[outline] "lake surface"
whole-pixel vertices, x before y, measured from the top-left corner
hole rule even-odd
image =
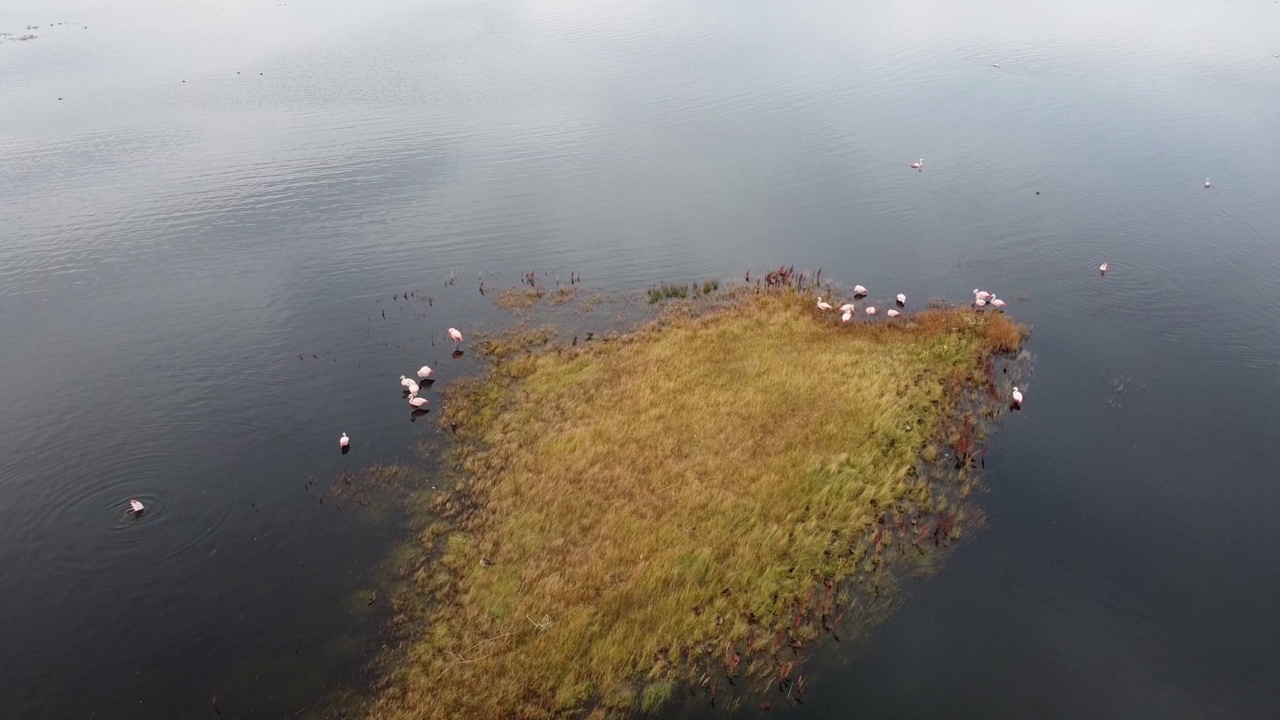
[[[791,264],[871,287],[873,299],[965,298],[974,286],[998,291],[1033,329],[1034,368],[1024,411],[1001,422],[987,459],[986,528],[962,545],[937,576],[915,585],[891,621],[818,668],[802,711],[820,717],[1243,717],[1275,714],[1280,670],[1280,488],[1274,464],[1280,416],[1280,5],[1262,0],[1173,5],[1146,0],[778,3],[699,0],[415,2],[326,0],[193,2],[42,0],[0,6],[0,94],[0,717],[205,718],[215,693],[224,717],[280,717],[310,704],[331,684],[349,679],[379,643],[380,608],[360,601],[400,524],[318,503],[305,481],[408,455],[414,440],[435,430],[429,416],[411,423],[396,378],[427,361],[447,380],[468,366],[449,359],[443,329],[483,330],[501,323],[477,288],[514,286],[526,270],[615,291]],[[392,298],[413,289],[433,296],[430,306]],[[121,511],[132,496],[149,506],[136,521]],[[354,438],[351,455],[336,452],[342,431]]]

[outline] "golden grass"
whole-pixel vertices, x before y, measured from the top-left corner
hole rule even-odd
[[[471,510],[449,534],[431,534],[443,551],[433,576],[418,583],[435,593],[424,624],[405,642],[367,712],[369,718],[554,717],[594,707],[598,713],[652,711],[665,702],[688,667],[712,655],[734,673],[733,655],[813,639],[800,625],[800,606],[819,589],[876,569],[883,509],[909,495],[921,452],[940,436],[964,389],[985,381],[984,364],[993,353],[1017,349],[1025,330],[1002,314],[933,309],[894,321],[840,325],[832,314],[819,314],[808,294],[785,290],[737,293],[710,311],[676,313],[610,342],[533,352],[497,352],[490,375],[455,388],[442,421],[459,433],[457,459],[468,476]]]

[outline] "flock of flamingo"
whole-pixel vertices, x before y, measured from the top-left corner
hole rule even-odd
[[[1007,303],[990,292],[976,288],[972,291],[974,296],[973,307],[980,309],[988,305],[1001,309],[1006,307]],[[822,313],[837,310],[842,313],[840,317],[842,323],[850,323],[857,306],[852,303],[847,303],[835,308],[819,295],[816,306]],[[1018,387],[1013,386],[1011,396],[1012,407],[1021,408],[1024,396]],[[868,289],[860,284],[853,287],[855,300],[867,297]],[[895,303],[898,308],[905,307],[907,297],[902,292],[895,296]],[[885,314],[890,318],[897,318],[902,314],[897,308],[890,308]],[[867,306],[864,311],[867,316],[875,316],[878,312],[875,306]],[[1105,275],[1108,269],[1108,263],[1104,262],[1099,267],[1100,273]],[[918,167],[914,162],[912,168]]]
[[[420,384],[413,379],[402,375],[400,381],[403,388],[408,391],[408,403],[415,411],[423,409],[429,403],[427,399],[418,395],[421,389]],[[128,501],[125,513],[139,518],[147,508],[139,499],[133,498]],[[345,454],[350,450],[351,438],[344,431],[337,442],[341,453]],[[419,380],[427,380],[435,372],[431,367],[424,365],[416,372]],[[460,346],[464,338],[460,331],[452,327],[447,330],[448,337]]]

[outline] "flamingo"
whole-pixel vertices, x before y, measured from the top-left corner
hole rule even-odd
[[[874,316],[877,312],[875,306],[868,306],[865,311],[868,316]]]
[[[434,371],[429,366],[423,365],[417,372],[417,376],[421,379],[425,379],[432,375]]]
[[[842,323],[847,323],[851,320],[852,316],[852,309],[846,309],[841,316]]]
[[[985,299],[980,297],[975,299],[975,303],[974,303],[976,307],[981,308],[985,306],[989,302]]]
[[[1003,300],[998,298],[993,298],[990,300],[990,304],[998,308],[1002,308],[1006,307],[1007,303]]]
[[[145,510],[143,503],[136,499],[131,499],[127,502],[129,503],[129,509],[126,511],[138,516]]]
[[[1016,385],[1014,386],[1011,394],[1013,406],[1017,408],[1021,408],[1023,401],[1023,395]]]
[[[899,293],[896,297],[896,301],[899,306],[905,306],[906,298],[905,294]]]
[[[1209,188],[1211,187],[1211,183],[1209,179],[1210,178],[1206,178],[1204,182],[1204,186],[1205,188]]]
[[[828,303],[823,301],[822,297],[819,295],[817,305],[818,309],[825,311],[830,311],[833,307]]]
[[[412,380],[410,380],[405,386],[411,396],[416,394],[420,391],[420,387],[417,383]]]
[[[846,303],[838,308],[841,312],[851,312],[855,310],[856,306],[850,303]]]
[[[408,390],[411,385],[415,384],[413,380],[401,374],[400,379],[400,383],[404,389]]]
[[[911,169],[921,170],[923,166],[923,158],[920,158],[919,160],[910,164]]]
[[[887,316],[891,318],[895,318],[900,316],[902,314],[898,310],[894,309],[889,309],[887,312]]]
[[[991,293],[977,289],[974,289],[973,292],[976,299],[985,301],[990,299],[993,295]]]
[[[349,447],[350,441],[349,437],[343,432],[339,440],[340,449],[345,449]]]
[[[415,395],[408,398],[408,403],[415,409],[421,409],[430,402],[425,398],[419,397]]]
[[[1099,267],[1099,273],[1105,275],[1109,268],[1109,262],[1103,262]]]
[[[864,296],[868,293],[868,289],[861,285],[855,285],[854,290],[855,295]]]
[[[455,328],[450,327],[452,328],[448,328],[447,332],[451,340],[452,340],[456,343],[460,343],[463,341],[463,337],[462,333]]]

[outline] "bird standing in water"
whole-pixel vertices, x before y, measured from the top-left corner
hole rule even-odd
[[[341,436],[339,442],[340,449],[345,449],[349,447],[350,441],[349,437],[344,432]]]

